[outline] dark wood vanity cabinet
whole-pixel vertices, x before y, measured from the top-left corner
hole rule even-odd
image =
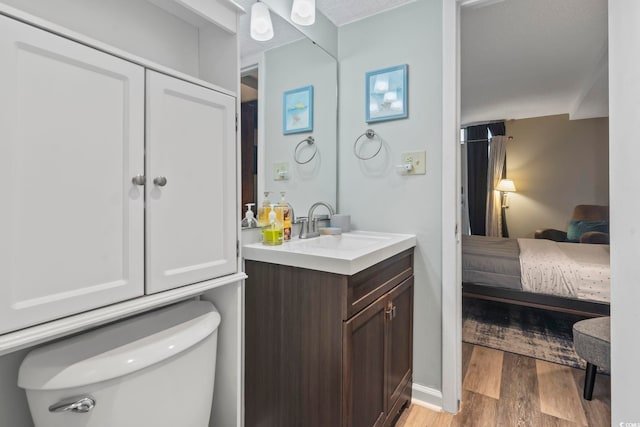
[[[402,409],[411,400],[413,315],[413,248],[350,276],[246,260],[246,271],[249,277],[246,281],[245,370],[245,426],[250,427],[318,426],[367,427],[392,425]]]

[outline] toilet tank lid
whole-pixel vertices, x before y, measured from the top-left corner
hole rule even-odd
[[[89,385],[126,375],[158,363],[182,352],[202,341],[214,332],[220,324],[220,316],[213,304],[205,301],[189,301],[164,308],[105,326],[35,349],[28,354],[20,366],[18,384],[22,388],[32,390],[55,390]]]

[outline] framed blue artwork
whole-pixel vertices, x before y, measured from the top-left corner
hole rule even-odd
[[[366,72],[366,122],[369,123],[390,120],[403,119],[408,117],[408,111],[407,94],[408,90],[407,69],[407,64],[397,66],[374,71]]]
[[[291,90],[284,92],[283,99],[283,134],[290,134],[313,131],[313,85],[300,88]]]

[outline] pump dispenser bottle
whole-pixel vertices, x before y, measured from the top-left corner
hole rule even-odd
[[[246,228],[254,228],[258,226],[256,219],[254,218],[254,214],[251,208],[256,204],[252,203],[248,203],[247,205],[246,203],[247,210],[243,219],[241,223],[241,227]]]
[[[289,203],[285,199],[285,191],[281,192],[281,199],[278,207],[281,208],[278,213],[282,212],[281,213],[282,217],[281,220],[283,228],[283,240],[287,241],[291,239],[291,229],[292,225],[291,210]]]
[[[258,210],[258,226],[263,227],[269,225],[269,218],[268,216],[271,210],[271,204],[268,198],[270,192],[266,191],[264,193],[264,198],[262,206]]]
[[[271,205],[269,214],[268,215],[268,225],[263,228],[263,244],[268,245],[281,245],[283,242],[283,234],[282,223],[278,220],[276,212],[276,205]]]

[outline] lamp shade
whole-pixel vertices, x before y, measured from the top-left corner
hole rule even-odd
[[[274,32],[269,10],[266,4],[257,1],[251,8],[250,32],[251,38],[257,41],[267,41],[273,38]]]
[[[307,26],[311,25],[315,23],[315,16],[316,12],[315,7],[315,0],[294,0],[293,3],[291,13],[291,20],[298,25]]]
[[[514,182],[510,179],[501,179],[498,185],[495,189],[495,190],[505,192],[516,192],[516,188]]]

